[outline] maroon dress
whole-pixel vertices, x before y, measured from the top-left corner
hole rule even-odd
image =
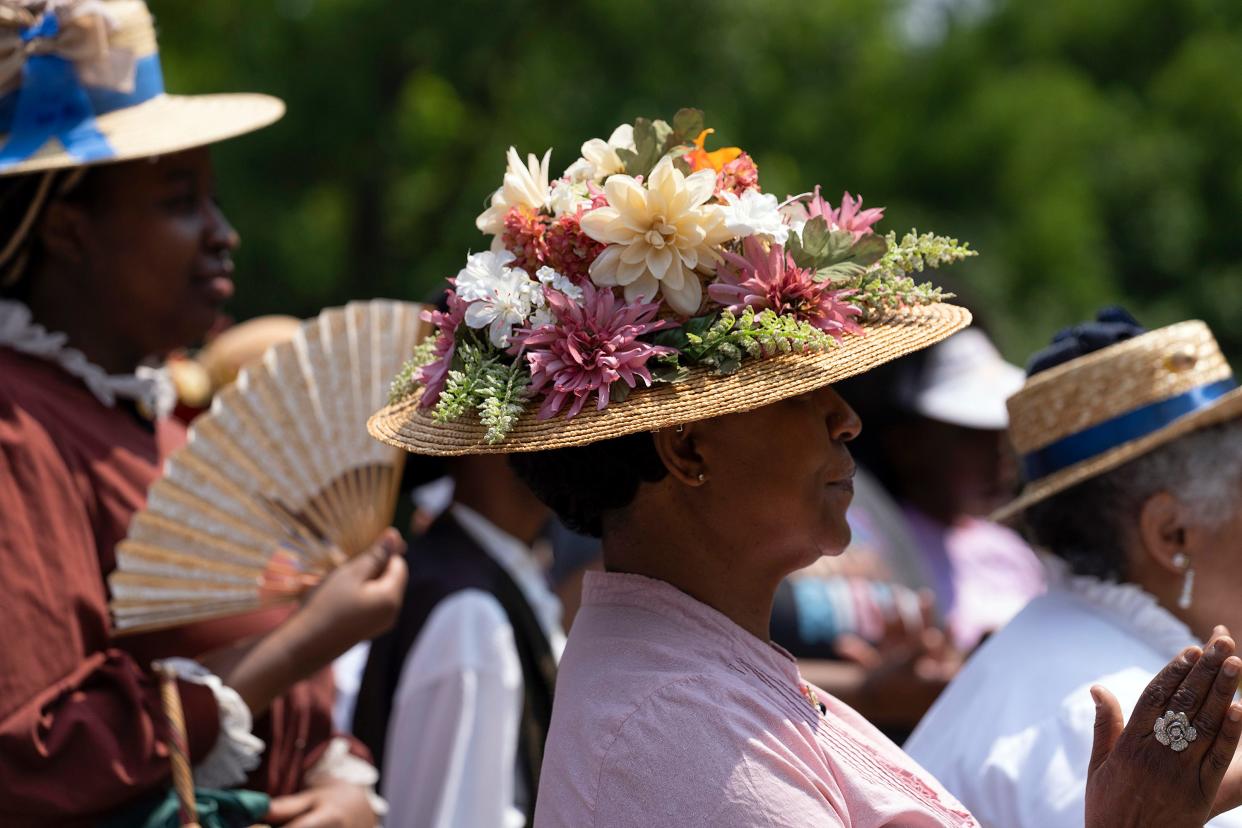
[[[270,612],[131,637],[114,638],[108,614],[106,577],[115,567],[114,549],[159,473],[164,458],[184,442],[184,430],[172,421],[145,422],[126,401],[111,408],[99,402],[81,382],[56,366],[0,346],[0,825],[89,825],[96,818],[170,783],[158,689],[148,667],[152,659],[173,656],[194,657],[274,627],[284,614]],[[256,724],[255,733],[267,743],[262,765],[252,774],[247,787],[277,795],[294,792],[333,736],[330,713],[333,686],[327,669],[281,696]],[[220,720],[213,693],[203,685],[180,683],[192,759],[200,762],[217,740]]]

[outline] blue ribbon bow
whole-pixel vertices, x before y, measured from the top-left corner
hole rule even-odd
[[[157,54],[137,61],[134,89],[128,92],[86,88],[78,76],[77,68],[69,59],[53,54],[34,54],[27,57],[22,69],[21,86],[13,93],[0,100],[0,133],[8,126],[9,138],[0,149],[0,170],[28,160],[53,138],[58,139],[68,154],[77,161],[85,163],[114,157],[115,151],[98,127],[95,115],[141,103],[163,92],[163,82]],[[54,40],[60,33],[60,23],[55,13],[47,13],[19,34],[24,43],[38,39]]]

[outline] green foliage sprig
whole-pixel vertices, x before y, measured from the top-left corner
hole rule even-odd
[[[481,398],[477,406],[480,422],[487,428],[484,440],[490,444],[500,443],[512,429],[523,412],[527,401],[530,375],[520,360],[508,366],[497,365],[484,373],[478,388]]]
[[[823,351],[836,346],[836,339],[810,324],[788,315],[779,315],[768,308],[758,312],[748,307],[738,316],[726,309],[718,313],[692,319],[679,329],[664,332],[657,339],[658,344],[668,344],[681,350],[681,358],[689,365],[708,368],[721,375],[731,374],[737,371],[743,359],[771,356],[780,353]]]
[[[928,282],[918,283],[909,275],[978,255],[967,243],[959,243],[955,238],[911,231],[899,241],[892,231],[885,236],[886,250],[871,267],[852,274],[832,273],[833,288],[853,291],[848,300],[862,310],[862,320],[869,320],[903,307],[932,304],[953,298],[953,294],[944,291]]]
[[[402,367],[393,379],[390,385],[388,399],[389,405],[394,404],[408,398],[416,391],[419,384],[416,377],[420,369],[433,361],[435,357],[436,337],[426,337],[415,349],[413,355]]]
[[[433,417],[439,422],[445,423],[459,420],[467,410],[474,409],[487,430],[484,438],[490,445],[502,441],[524,411],[530,377],[521,362],[507,362],[501,353],[472,341],[458,342],[454,358],[454,366],[447,374],[445,386],[436,404]]]

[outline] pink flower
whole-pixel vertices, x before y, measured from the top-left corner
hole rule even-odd
[[[652,380],[646,364],[653,357],[676,353],[675,349],[640,341],[639,336],[675,325],[655,318],[660,303],[620,304],[610,288],[597,288],[588,281],[582,283],[584,295],[580,305],[554,289],[545,291],[555,322],[520,331],[515,335],[517,353],[526,357],[531,370],[533,394],[548,389],[538,416],[542,420],[554,416],[572,399],[566,418],[576,416],[593,393],[597,396],[597,409],[603,410],[609,402],[611,385],[619,380],[633,389],[640,378],[648,387]]]
[[[729,192],[739,196],[748,189],[759,189],[758,174],[757,166],[749,154],[744,152],[736,158],[723,165],[717,176],[716,193]]]
[[[856,240],[873,232],[872,227],[883,217],[884,208],[861,209],[863,201],[861,197],[855,198],[848,192],[843,193],[840,209],[833,210],[832,205],[820,196],[820,186],[816,185],[811,199],[805,207],[807,220],[821,215],[828,224],[830,229],[838,229],[851,232]]]
[[[468,303],[460,299],[454,290],[450,289],[446,295],[448,312],[424,310],[420,318],[437,326],[437,336],[434,352],[436,359],[419,369],[415,379],[424,386],[424,392],[419,402],[419,407],[426,408],[434,406],[442,393],[455,354],[455,331],[463,321]],[[456,283],[454,279],[449,279],[450,284]]]
[[[504,216],[502,233],[500,237],[503,245],[515,258],[515,265],[532,274],[541,266],[547,263],[547,245],[545,241],[545,235],[548,229],[549,217],[526,208],[519,206],[510,209]]]
[[[769,250],[755,235],[743,239],[743,256],[724,250],[724,261],[717,267],[717,281],[708,287],[708,297],[738,314],[748,306],[756,310],[769,309],[781,315],[792,314],[838,339],[847,333],[856,334],[863,332],[856,319],[862,312],[844,300],[851,292],[830,289],[830,281],[815,282],[813,270],[799,268],[781,245],[772,245]]]
[[[592,261],[605,249],[606,245],[595,240],[585,234],[580,227],[580,220],[585,211],[580,206],[576,213],[562,216],[551,225],[545,236],[547,261],[555,270],[579,284],[589,281],[588,269]]]

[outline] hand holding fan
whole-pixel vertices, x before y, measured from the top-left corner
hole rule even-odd
[[[163,477],[150,489],[146,508],[134,517],[127,537],[117,548],[117,568],[109,578],[115,627],[121,633],[144,631],[236,614],[294,600],[340,563],[364,550],[392,520],[405,453],[377,442],[367,432],[366,419],[387,401],[389,384],[424,333],[420,304],[375,299],[331,309],[304,323],[292,341],[271,348],[260,363],[243,371],[236,383],[218,394],[210,411],[194,423],[186,446],[168,458]]]

